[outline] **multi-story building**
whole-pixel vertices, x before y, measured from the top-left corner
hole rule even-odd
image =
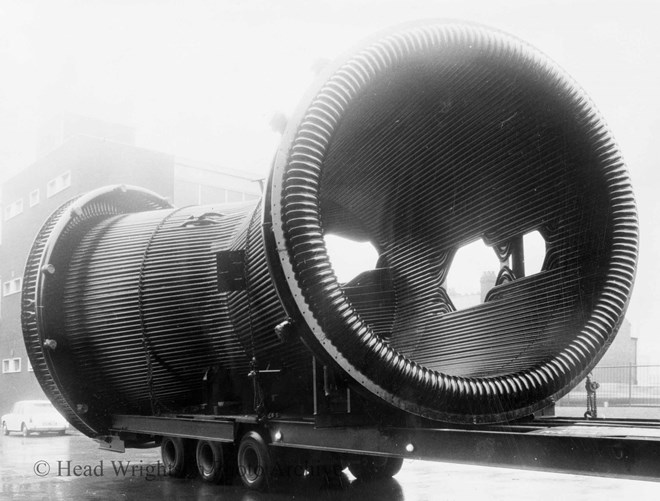
[[[0,359],[2,363],[0,378],[0,414],[6,412],[15,400],[44,397],[30,367],[23,341],[20,319],[20,302],[23,270],[29,250],[40,227],[54,210],[69,199],[98,187],[110,184],[124,184],[144,187],[170,199],[175,206],[239,201],[258,198],[261,190],[259,180],[236,171],[179,160],[172,156],[101,138],[81,135],[64,135],[64,143],[3,184],[1,198],[2,204],[0,238]]]

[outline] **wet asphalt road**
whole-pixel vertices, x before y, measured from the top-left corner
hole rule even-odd
[[[96,442],[74,432],[64,436],[23,436],[13,435],[0,438],[0,472],[1,482],[0,499],[21,500],[135,500],[146,501],[154,499],[245,501],[274,499],[279,500],[468,500],[598,500],[625,499],[637,501],[660,499],[660,483],[556,474],[418,461],[406,461],[402,470],[393,480],[368,484],[355,481],[347,472],[331,484],[322,479],[302,479],[292,482],[279,482],[270,494],[248,491],[238,484],[227,486],[209,485],[197,478],[177,479],[165,476],[159,467],[160,449],[130,450],[123,454],[98,450]]]

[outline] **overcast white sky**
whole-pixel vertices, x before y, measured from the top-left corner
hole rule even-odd
[[[291,113],[313,78],[313,68],[320,59],[333,58],[373,32],[401,22],[427,18],[455,18],[484,23],[512,33],[538,47],[567,70],[589,93],[607,120],[629,164],[639,205],[642,239],[638,279],[628,315],[640,340],[640,361],[660,363],[660,342],[657,334],[660,318],[660,176],[656,173],[660,132],[660,10],[653,1],[520,0],[508,1],[423,1],[409,0],[259,1],[67,0],[54,1],[0,0],[0,176],[5,177],[34,161],[37,126],[57,112],[70,112],[135,126],[139,146],[265,174],[279,140],[268,123],[274,112]]]

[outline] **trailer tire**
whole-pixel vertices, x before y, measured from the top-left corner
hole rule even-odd
[[[267,444],[262,435],[255,431],[249,431],[241,439],[238,450],[237,457],[238,474],[243,484],[250,489],[262,491],[268,489],[273,468],[273,460]]]
[[[194,458],[192,454],[190,441],[184,439],[179,437],[173,437],[163,436],[161,444],[161,456],[165,470],[171,477],[181,478],[186,476],[192,469]]]
[[[397,457],[386,457],[370,456],[364,455],[350,461],[349,466],[349,470],[353,476],[360,480],[370,480],[390,478],[396,475],[401,469],[403,462],[403,458]]]
[[[214,441],[198,440],[196,447],[196,452],[195,456],[197,469],[201,478],[208,482],[226,484],[231,482],[233,475],[233,463],[231,445]]]

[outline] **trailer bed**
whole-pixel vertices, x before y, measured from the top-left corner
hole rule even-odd
[[[384,426],[317,427],[314,417],[283,416],[260,423],[256,415],[218,415],[174,414],[161,416],[114,415],[110,435],[100,442],[102,448],[123,452],[123,438],[129,436],[157,437],[170,436],[234,443],[239,427],[258,427],[270,436],[270,447],[304,449],[350,454],[385,456],[468,464],[658,481],[660,477],[660,420],[600,419],[593,420],[552,417],[542,417],[526,422],[487,426],[443,427],[420,426],[408,427]]]

